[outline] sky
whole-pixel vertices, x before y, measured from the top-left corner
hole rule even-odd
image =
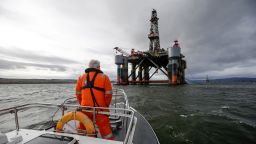
[[[75,79],[84,72],[90,59],[97,59],[101,61],[101,69],[113,80],[115,80],[116,74],[116,66],[114,63],[114,53],[113,48],[117,46],[129,52],[133,47],[137,50],[148,50],[149,44],[148,36],[150,25],[149,21],[152,9],[156,9],[159,19],[160,44],[162,48],[170,47],[175,39],[180,40],[181,50],[184,55],[187,62],[186,79],[202,79],[207,75],[211,78],[240,77],[256,77],[256,0],[160,0],[131,0],[127,1],[115,0],[78,0],[74,1],[68,0],[0,0],[0,78],[36,78],[59,79]],[[160,72],[156,79],[164,78]]]

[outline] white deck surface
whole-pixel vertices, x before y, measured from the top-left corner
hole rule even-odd
[[[78,143],[81,144],[123,144],[123,142],[118,141],[108,140],[97,138],[90,137],[77,135],[62,133],[58,133],[46,131],[29,130],[27,129],[20,129],[18,132],[15,130],[8,133],[6,133],[7,137],[8,137],[8,141],[12,140],[10,139],[12,138],[18,136],[16,135],[21,135],[23,140],[21,140],[23,141],[16,144],[23,144],[43,134],[49,133],[47,134],[53,134],[67,136],[73,137],[80,142]]]

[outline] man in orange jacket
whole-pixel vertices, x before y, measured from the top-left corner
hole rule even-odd
[[[101,71],[100,68],[100,62],[97,60],[91,60],[89,63],[89,68],[85,70],[85,73],[77,80],[76,89],[76,96],[78,101],[81,106],[102,107],[109,107],[110,104],[112,99],[112,86],[108,76]],[[112,132],[110,125],[109,117],[106,115],[100,114],[96,114],[96,123],[98,126],[100,133],[103,138],[112,140],[114,138]],[[88,112],[85,114],[91,119],[93,119],[93,114]],[[78,127],[78,129],[85,129],[85,127],[80,123]]]

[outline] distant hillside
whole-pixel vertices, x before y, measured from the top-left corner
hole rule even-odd
[[[0,84],[57,84],[72,83],[76,83],[76,80],[70,79],[10,79],[0,78]]]
[[[231,78],[215,79],[209,79],[209,83],[212,84],[250,84],[255,83],[256,85],[256,78],[251,78],[237,77],[233,77],[235,78]],[[190,80],[189,82],[196,84],[203,84],[207,82],[204,80]]]

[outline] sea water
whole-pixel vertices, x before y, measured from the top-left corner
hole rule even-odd
[[[242,144],[240,143],[251,144],[256,143],[256,85],[251,85],[238,84],[234,85],[188,85],[171,87],[169,86],[159,86],[155,85],[143,86],[134,85],[124,86],[113,86],[124,89],[128,96],[130,105],[140,112],[147,119],[154,129],[159,139],[161,144],[174,144],[187,143],[202,144],[209,143],[222,144],[226,143],[235,144]],[[61,104],[67,98],[75,96],[75,84],[7,84],[5,85],[0,85],[0,109],[22,104],[38,102]],[[19,113],[21,128],[34,128],[47,122],[55,110],[50,111],[40,108],[36,108],[29,113],[23,112]],[[15,129],[14,117],[10,113],[6,116],[0,116],[0,131],[5,132]]]

